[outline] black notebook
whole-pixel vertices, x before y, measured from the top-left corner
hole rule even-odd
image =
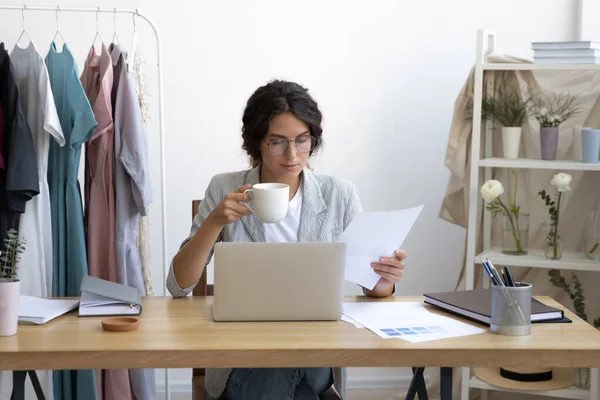
[[[489,325],[491,321],[491,291],[488,289],[471,290],[424,294],[425,299],[424,302],[460,316]],[[532,312],[532,323],[539,322],[571,322],[571,320],[565,317],[562,310],[547,306],[532,297],[531,314]]]

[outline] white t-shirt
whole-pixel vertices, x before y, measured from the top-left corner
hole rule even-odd
[[[265,234],[266,242],[298,242],[298,232],[302,203],[303,191],[301,182],[295,195],[289,203],[288,214],[281,222],[275,223],[264,224],[265,228]]]

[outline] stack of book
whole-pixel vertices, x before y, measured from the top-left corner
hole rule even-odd
[[[567,42],[532,42],[532,48],[534,55],[534,63],[582,64],[600,64],[600,42],[590,41],[571,41]]]

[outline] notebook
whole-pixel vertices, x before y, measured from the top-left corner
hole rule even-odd
[[[448,292],[424,294],[424,302],[460,316],[489,325],[491,321],[491,293],[489,289],[479,289],[475,290],[457,291]],[[557,320],[566,319],[562,322],[571,322],[564,317],[563,311],[546,305],[533,298],[532,299],[531,309],[532,317],[532,322],[552,322]]]
[[[140,291],[136,288],[89,276],[84,276],[81,285],[81,297],[79,307],[79,316],[108,316],[137,315],[141,314],[142,308]]]
[[[18,319],[19,323],[32,324],[44,324],[49,321],[73,310],[77,308],[80,300],[62,299],[51,299],[21,295],[20,298]]]

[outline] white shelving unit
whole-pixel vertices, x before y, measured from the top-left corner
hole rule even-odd
[[[589,392],[590,391],[574,387],[565,389],[542,391],[534,391],[526,392],[533,395],[567,399],[572,399],[589,400]],[[500,391],[508,393],[521,393],[515,390],[504,388],[495,387],[480,380],[475,376],[470,379],[470,387],[485,390],[491,390]]]
[[[554,269],[584,271],[600,271],[600,267],[599,263],[588,259],[584,253],[570,252],[564,252],[561,260],[550,260],[546,259],[543,250],[529,249],[527,255],[517,256],[503,254],[499,248],[491,248],[474,257],[473,264],[481,264],[480,257],[488,257],[494,265],[508,265],[518,267],[525,267]],[[486,275],[485,279],[488,279]]]
[[[588,64],[537,64],[533,63],[493,64],[483,62],[485,54],[495,50],[495,34],[481,29],[478,33],[474,79],[474,95],[473,128],[471,142],[470,156],[473,161],[470,165],[469,204],[466,263],[465,268],[466,290],[472,290],[474,286],[474,267],[481,267],[480,256],[488,257],[494,264],[523,267],[586,271],[600,271],[600,263],[587,259],[583,253],[563,253],[562,259],[558,261],[546,260],[543,250],[529,250],[526,256],[512,256],[503,254],[499,249],[491,247],[491,215],[487,211],[483,215],[483,239],[484,251],[480,254],[476,254],[477,220],[481,212],[485,211],[479,195],[480,183],[480,173],[483,173],[484,182],[492,178],[492,168],[529,169],[584,171],[600,171],[600,164],[589,164],[577,161],[550,161],[534,159],[505,159],[492,157],[492,124],[488,121],[485,127],[486,137],[483,158],[480,153],[481,143],[481,107],[483,96],[483,72],[487,70],[566,70],[593,70],[600,71],[600,65]],[[563,398],[593,400],[600,400],[599,382],[600,378],[599,368],[591,368],[590,390],[575,388],[538,392],[522,392],[524,393]],[[470,388],[483,389],[484,399],[487,390],[510,392],[516,391],[490,385],[474,377],[471,377],[471,368],[465,367],[462,372],[461,400],[468,400]],[[485,286],[489,286],[489,278],[483,276]]]
[[[556,64],[516,63],[515,64],[509,63],[495,63],[491,64],[482,63],[482,70],[539,70],[537,71],[545,70],[600,70],[600,64]]]
[[[480,167],[503,168],[510,168],[535,169],[558,170],[563,171],[567,170],[576,171],[600,171],[600,163],[595,164],[579,162],[579,161],[560,160],[550,161],[534,159],[514,159],[492,158],[486,158],[478,161]]]

